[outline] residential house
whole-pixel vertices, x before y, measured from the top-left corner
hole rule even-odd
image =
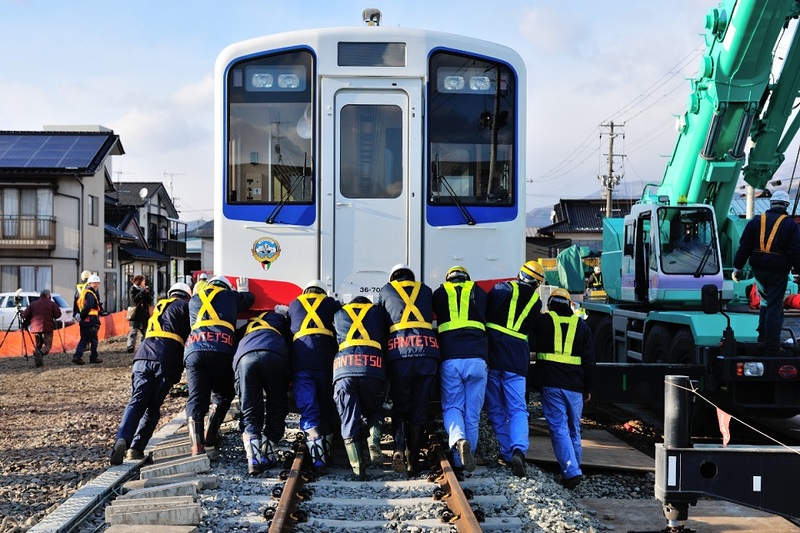
[[[196,282],[197,276],[202,271],[208,272],[213,272],[214,256],[213,257],[214,239],[214,222],[213,221],[200,221],[195,228],[187,232],[187,251],[186,272],[192,274],[192,282]]]
[[[109,249],[105,240],[103,199],[106,193],[112,190],[112,156],[125,154],[118,134],[101,126],[45,126],[42,132],[24,131],[0,131],[0,285],[0,291],[13,291],[20,288],[26,291],[37,291],[48,288],[71,300],[81,271],[89,270],[98,274],[102,280],[101,297],[115,294],[116,272],[109,264]]]

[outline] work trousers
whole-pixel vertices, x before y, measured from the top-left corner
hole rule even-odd
[[[453,448],[456,442],[465,438],[469,443],[473,451],[477,448],[479,432],[480,413],[484,403],[488,372],[486,361],[480,358],[464,358],[462,359],[447,359],[442,362],[440,375],[441,383],[441,401],[445,428],[448,434],[448,447]],[[455,466],[462,467],[460,456],[457,452],[454,456]]]
[[[395,359],[389,362],[388,367],[390,382],[390,396],[393,406],[393,419],[415,425],[423,426],[427,423],[429,404],[435,383],[439,364],[438,360],[430,357],[412,357]]]
[[[234,374],[232,366],[232,357],[226,354],[210,351],[196,351],[185,357],[185,364],[187,377],[188,393],[186,408],[187,420],[193,420],[197,423],[203,422],[212,402],[217,405],[216,413],[222,418],[227,412],[235,395],[234,384]]]
[[[133,448],[139,451],[143,451],[151,438],[160,418],[160,408],[173,385],[180,380],[180,370],[157,361],[151,360],[135,360],[132,365],[131,386],[131,397],[125,410],[116,436],[125,440],[129,448]]]
[[[322,370],[304,370],[295,372],[293,378],[293,391],[295,403],[300,413],[300,429],[306,432],[312,428],[317,428],[321,435],[331,434],[339,422],[336,408],[333,398],[333,382],[332,371]]]
[[[784,316],[784,301],[788,280],[788,273],[765,271],[754,271],[754,275],[761,300],[759,312],[759,321],[758,325],[759,339],[764,342],[764,355],[777,355],[780,344],[780,339]]]
[[[285,356],[270,350],[258,350],[243,355],[236,366],[236,388],[241,404],[243,433],[254,435],[265,435],[269,441],[278,442],[283,436],[285,428],[285,420],[288,413],[288,391],[290,376],[288,360]]]
[[[79,326],[80,332],[80,339],[73,357],[73,360],[80,360],[88,345],[90,349],[90,360],[96,360],[98,357],[98,336],[99,324],[91,322],[80,322]]]
[[[514,450],[520,450],[524,456],[528,449],[529,437],[528,413],[526,399],[526,377],[507,371],[489,369],[485,401],[488,420],[495,432],[498,442],[501,456],[506,462],[510,461]]]
[[[359,436],[363,427],[362,416],[370,427],[383,419],[383,407],[385,384],[384,380],[368,377],[344,377],[337,380],[334,384],[334,394],[335,404],[341,420],[341,434],[343,439],[354,438]]]
[[[583,397],[582,393],[554,387],[543,387],[541,394],[542,409],[549,428],[552,446],[564,479],[569,479],[582,474],[581,468],[582,452],[580,429],[580,422],[583,406]]]

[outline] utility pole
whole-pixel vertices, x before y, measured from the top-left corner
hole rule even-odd
[[[623,177],[614,174],[614,157],[625,157],[621,154],[614,154],[614,141],[617,136],[622,136],[624,139],[624,132],[615,132],[615,127],[620,128],[624,127],[624,125],[615,124],[613,121],[607,124],[601,124],[600,128],[608,128],[608,133],[601,132],[601,138],[605,133],[609,138],[609,147],[607,157],[607,174],[598,176],[604,191],[606,201],[605,216],[610,218],[612,214],[612,201],[613,191]]]

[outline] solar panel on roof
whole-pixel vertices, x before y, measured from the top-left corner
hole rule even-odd
[[[107,139],[108,135],[0,135],[0,168],[88,168]]]

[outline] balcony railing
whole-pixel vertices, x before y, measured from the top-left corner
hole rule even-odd
[[[0,249],[16,248],[37,249],[55,249],[56,222],[55,217],[49,216],[2,216],[0,220]]]
[[[149,244],[151,248],[161,252],[174,258],[186,258],[186,242],[182,240],[177,240],[169,238],[164,240],[158,239],[150,239]]]

